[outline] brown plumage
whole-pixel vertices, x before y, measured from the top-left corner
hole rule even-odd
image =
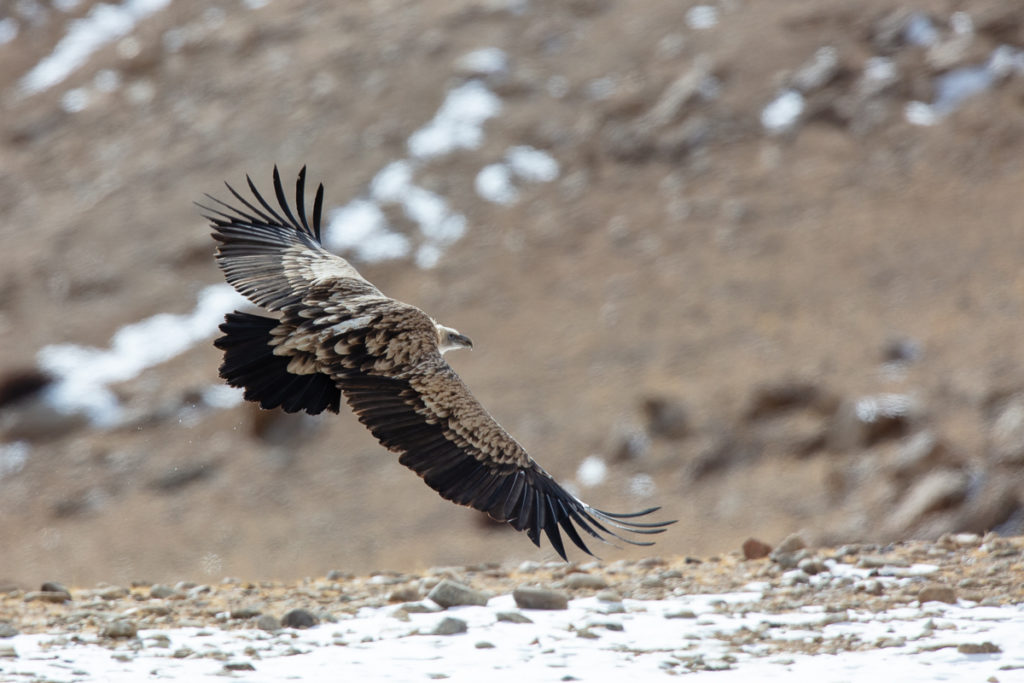
[[[296,184],[296,215],[291,211],[276,166],[273,175],[278,208],[272,207],[246,178],[255,200],[248,200],[228,185],[238,207],[208,196],[218,208],[202,206],[219,246],[215,257],[228,282],[255,304],[277,315],[271,318],[237,311],[228,315],[215,345],[225,352],[220,375],[266,409],[279,407],[288,412],[338,412],[342,394],[365,427],[388,449],[446,499],[481,510],[525,533],[538,547],[542,530],[558,554],[567,558],[560,531],[586,553],[591,554],[576,527],[604,542],[605,534],[636,545],[651,545],[619,535],[618,531],[645,534],[661,533],[667,524],[633,521],[659,508],[628,514],[609,513],[590,507],[567,492],[492,418],[443,358],[444,351],[472,346],[468,338],[434,321],[420,309],[385,296],[342,258],[321,247],[320,229],[324,186],[317,189],[310,221],[305,212],[303,167]]]

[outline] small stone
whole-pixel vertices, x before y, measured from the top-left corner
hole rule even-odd
[[[230,672],[237,671],[256,671],[254,665],[248,662],[238,662],[236,663],[228,663],[224,665],[223,669]]]
[[[772,551],[772,547],[766,543],[754,538],[749,538],[743,543],[742,548],[744,559],[751,560],[761,559],[769,556]]]
[[[416,601],[418,602],[411,602],[403,603],[400,608],[409,614],[420,613],[432,613],[439,612],[444,609],[435,604]]]
[[[577,638],[596,639],[600,638],[599,634],[595,633],[590,629],[585,627],[577,630]]]
[[[496,648],[494,644],[488,641],[479,641],[473,646],[477,649],[491,649]]]
[[[672,440],[685,438],[690,433],[689,415],[685,406],[679,399],[661,396],[653,396],[645,399],[642,406],[647,422],[647,432],[653,436]]]
[[[794,553],[799,550],[807,548],[807,545],[804,539],[798,533],[793,533],[786,537],[778,546],[773,553]]]
[[[194,654],[194,650],[186,646],[177,649],[172,653],[171,657],[178,659],[184,659],[189,657]]]
[[[1001,648],[997,645],[989,641],[985,641],[981,643],[961,643],[957,648],[958,653],[971,655],[972,654],[996,654],[1002,652]]]
[[[284,617],[281,622],[282,626],[288,628],[305,629],[317,625],[319,621],[315,615],[308,611],[300,608],[289,611]]]
[[[827,569],[826,565],[821,560],[811,557],[809,557],[802,560],[798,563],[797,568],[809,575],[815,575],[826,571]]]
[[[888,566],[893,567],[901,567],[905,568],[911,566],[907,560],[900,558],[890,558],[883,555],[862,555],[858,560],[857,567],[867,569],[876,569]]]
[[[809,582],[809,575],[799,569],[793,569],[784,573],[781,580],[783,586],[792,586],[800,584],[805,584]]]
[[[596,590],[600,589],[607,588],[608,584],[604,577],[594,574],[578,573],[574,573],[565,578],[564,584],[566,588],[573,589],[592,589]]]
[[[176,596],[180,599],[185,597],[184,594],[167,585],[157,584],[150,587],[150,598],[159,599],[165,599],[172,598]]]
[[[666,619],[696,619],[697,615],[693,610],[684,608],[679,610],[667,613],[664,615]]]
[[[445,608],[468,605],[485,606],[488,601],[488,596],[481,592],[472,589],[460,583],[445,578],[435,586],[429,593],[427,597]]]
[[[262,612],[260,609],[254,606],[246,606],[230,610],[230,619],[247,619],[260,616]]]
[[[0,638],[7,638],[12,637],[18,635],[19,630],[15,627],[9,622],[0,622]]]
[[[326,579],[330,581],[340,581],[353,578],[353,575],[336,569],[334,569],[327,572]]]
[[[420,599],[421,596],[418,587],[412,584],[410,584],[394,589],[388,596],[388,602],[414,602]]]
[[[134,622],[124,619],[119,619],[108,623],[103,628],[100,633],[101,636],[114,639],[123,639],[134,638],[137,633],[137,626]]]
[[[939,584],[935,584],[926,586],[919,591],[918,598],[921,603],[934,601],[952,604],[956,604],[956,597],[954,589],[951,587]]]
[[[467,632],[468,628],[467,622],[461,619],[450,617],[444,617],[435,627],[430,633],[430,635],[443,635],[441,636],[453,635]]]
[[[502,622],[520,624],[530,624],[535,623],[530,618],[518,612],[510,612],[506,611],[504,612],[497,612],[496,617],[497,621]]]
[[[38,601],[56,603],[62,603],[70,601],[71,597],[69,593],[65,591],[30,591],[25,594],[23,599],[27,602]]]
[[[972,533],[959,533],[953,535],[952,538],[953,543],[962,548],[977,547],[981,542],[981,538],[978,534]]]
[[[18,656],[17,652],[14,646],[10,645],[0,645],[0,659],[16,659]]]
[[[105,600],[117,600],[128,596],[130,592],[128,589],[120,586],[108,586],[101,589],[96,595]]]
[[[529,574],[537,571],[541,568],[541,564],[535,561],[529,560],[521,562],[517,568],[517,572]]]
[[[550,610],[563,610],[568,608],[568,600],[567,596],[559,592],[547,589],[523,586],[516,588],[512,593],[517,606],[523,609]]]
[[[622,596],[617,592],[613,590],[602,590],[595,595],[596,599],[601,602],[621,602]]]
[[[282,626],[280,620],[269,614],[261,614],[256,622],[256,628],[264,631],[271,632],[279,630]]]

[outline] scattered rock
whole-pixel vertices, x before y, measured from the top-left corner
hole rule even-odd
[[[262,614],[262,610],[254,606],[246,606],[235,609],[232,609],[229,614],[230,618],[235,620],[248,619],[260,616]]]
[[[180,599],[185,597],[184,593],[180,592],[169,586],[161,584],[155,584],[150,589],[150,598],[157,599]]]
[[[564,584],[566,588],[573,589],[592,589],[596,590],[608,587],[608,582],[601,576],[596,574],[574,573],[565,578]]]
[[[743,543],[742,548],[743,554],[745,559],[750,560],[761,559],[769,556],[772,551],[771,546],[757,539],[749,538]]]
[[[528,624],[535,623],[530,618],[518,612],[509,612],[497,612],[496,617],[497,621],[519,624]]]
[[[15,627],[9,622],[0,622],[0,638],[7,638],[12,637],[19,634],[19,630]]]
[[[445,617],[440,621],[430,633],[430,635],[443,635],[441,636],[453,635],[467,632],[468,628],[467,622],[461,619],[450,617]]]
[[[125,639],[134,638],[137,634],[137,625],[132,621],[125,619],[118,619],[106,624],[100,632],[101,636],[113,639]]]
[[[310,612],[304,609],[299,608],[292,610],[285,614],[281,622],[282,626],[286,628],[306,629],[319,624],[318,618]]]
[[[839,75],[841,68],[838,50],[831,46],[825,46],[818,49],[810,60],[803,64],[794,74],[791,80],[791,87],[806,94],[822,88],[827,85]]]
[[[957,648],[958,653],[970,655],[975,654],[995,654],[1003,652],[1000,647],[990,641],[985,641],[981,643],[961,643]]]
[[[788,380],[779,382],[763,384],[755,388],[745,412],[745,419],[750,420],[759,420],[797,409],[811,409],[823,414],[830,413],[835,410],[836,399],[824,392],[816,383],[798,380]]]
[[[466,605],[472,605],[483,606],[487,604],[489,597],[483,593],[472,589],[460,583],[445,578],[433,588],[426,596],[444,608]]]
[[[99,590],[96,594],[97,597],[106,600],[117,600],[128,596],[130,592],[127,588],[119,586],[108,586]]]
[[[32,591],[25,593],[24,598],[25,602],[34,601],[39,601],[57,603],[62,603],[71,601],[71,597],[69,593],[65,591]]]
[[[968,475],[960,470],[950,469],[942,469],[928,474],[911,486],[901,501],[888,516],[886,527],[890,535],[898,536],[920,522],[925,515],[960,503],[966,498],[970,481]]]
[[[1000,406],[990,427],[988,436],[990,453],[993,460],[998,463],[1017,464],[1024,462],[1024,397],[1014,396]]]
[[[692,609],[681,609],[680,610],[669,612],[664,615],[668,619],[695,619],[697,615]]]
[[[680,439],[686,437],[690,431],[689,415],[687,409],[680,400],[663,396],[652,396],[643,400],[642,408],[645,415],[647,432],[654,437],[669,439]]]
[[[255,671],[256,669],[254,665],[248,662],[239,662],[235,663],[226,663],[223,667],[224,670],[228,672],[245,671]]]
[[[488,641],[479,641],[473,646],[477,649],[491,649],[496,648],[494,644]]]
[[[421,595],[420,591],[416,585],[412,584],[409,584],[396,588],[388,596],[388,602],[414,602],[420,599]]]
[[[44,592],[61,592],[66,593],[70,595],[69,590],[62,584],[58,582],[46,582],[41,585],[40,590]]]
[[[956,596],[953,588],[945,585],[937,584],[933,584],[924,587],[918,593],[918,600],[922,603],[934,601],[952,604],[956,604]]]
[[[566,595],[556,591],[540,588],[522,586],[517,588],[512,593],[517,606],[523,609],[548,610],[563,610],[568,608],[568,599]]]
[[[275,616],[268,614],[261,614],[256,622],[256,628],[269,632],[274,632],[280,630],[282,626],[281,622]]]
[[[885,440],[905,436],[911,432],[914,425],[919,422],[924,412],[919,402],[907,394],[880,394],[842,402],[837,409],[830,426],[828,439],[829,445],[833,450],[845,452],[865,448]]]

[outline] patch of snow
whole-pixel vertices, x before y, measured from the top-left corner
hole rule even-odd
[[[504,163],[488,164],[478,172],[474,182],[474,187],[478,195],[485,200],[495,203],[509,205],[515,203],[519,197],[519,191],[514,187],[510,168]]]
[[[515,146],[508,149],[503,162],[487,165],[477,175],[474,182],[474,188],[480,197],[490,202],[508,205],[517,202],[520,193],[515,184],[516,179],[531,182],[549,182],[557,178],[560,170],[557,160],[547,153],[529,146]]]
[[[19,25],[17,21],[10,17],[6,17],[0,20],[0,45],[8,43],[15,39],[17,37],[19,30]]]
[[[506,162],[515,175],[529,182],[551,182],[559,176],[559,163],[548,153],[529,146],[516,146],[509,149],[506,153]]]
[[[908,122],[917,125],[932,125],[955,110],[966,100],[990,89],[1002,78],[1013,73],[1024,74],[1024,51],[1007,45],[1002,45],[994,49],[984,64],[956,68],[936,76],[934,80],[935,99],[931,104],[916,101],[908,103],[905,109],[905,116]]]
[[[714,6],[706,5],[696,5],[688,10],[686,14],[686,20],[687,24],[691,29],[698,30],[703,30],[712,28],[718,24],[718,10]]]
[[[501,111],[502,104],[500,99],[478,80],[472,80],[449,91],[434,118],[426,125],[412,134],[407,142],[408,150],[413,158],[423,160],[439,157],[460,149],[477,149],[483,142],[483,124]]]
[[[903,36],[907,43],[917,46],[927,47],[937,42],[939,38],[939,33],[926,13],[920,12],[914,12],[908,19],[904,28]]]
[[[23,469],[29,455],[29,444],[25,441],[16,441],[0,444],[0,480],[10,475],[15,474]]]
[[[115,683],[157,678],[167,680],[221,680],[227,673],[225,662],[253,667],[240,675],[247,681],[332,680],[340,670],[355,680],[400,681],[440,678],[457,683],[484,680],[491,683],[552,682],[564,680],[660,679],[678,673],[722,683],[736,683],[754,680],[805,683],[824,681],[893,680],[921,683],[942,680],[1003,680],[1024,665],[1024,649],[1019,636],[1024,626],[1024,607],[1015,604],[997,608],[929,603],[927,607],[902,607],[877,613],[848,609],[838,621],[813,606],[779,613],[759,612],[755,606],[763,591],[712,595],[685,595],[657,601],[623,600],[624,614],[607,615],[596,598],[570,600],[568,610],[526,611],[533,623],[526,625],[497,621],[497,612],[516,610],[512,595],[494,596],[487,605],[451,608],[442,613],[412,613],[400,620],[392,616],[395,607],[363,608],[353,615],[335,612],[338,621],[303,630],[283,629],[274,633],[248,629],[193,628],[142,630],[134,642],[118,645],[81,631],[74,639],[44,634],[20,634],[3,641],[17,656],[0,659],[0,679],[13,676],[56,681],[103,680]],[[428,635],[445,616],[465,621],[467,633],[449,636]],[[992,643],[990,654],[966,654],[959,646]],[[582,639],[577,633],[586,626],[599,637]],[[668,618],[685,610],[698,618]],[[821,654],[803,654],[803,643]],[[186,648],[196,656],[177,657]],[[218,557],[208,559],[215,573]],[[218,658],[201,656],[216,651]]]
[[[203,403],[213,408],[224,409],[228,409],[244,403],[244,390],[224,384],[213,384],[204,388],[201,392],[201,396]]]
[[[763,109],[761,116],[761,123],[770,133],[781,133],[790,130],[797,122],[804,109],[805,103],[804,97],[798,92],[794,90],[785,90]]]
[[[121,6],[99,3],[93,6],[85,17],[72,21],[67,32],[51,53],[32,68],[19,82],[22,93],[29,95],[44,91],[63,81],[83,64],[88,57],[105,45],[130,33],[138,22],[168,6],[171,0],[126,0]]]
[[[482,75],[490,75],[503,73],[508,71],[509,65],[508,55],[500,48],[491,47],[475,50],[465,54],[456,60],[456,68],[464,72]]]
[[[163,313],[123,327],[114,334],[109,348],[105,349],[68,344],[48,345],[38,352],[37,361],[40,368],[54,377],[55,381],[44,390],[44,395],[56,410],[65,414],[82,413],[97,427],[106,428],[116,426],[122,418],[122,408],[116,395],[108,385],[132,379],[144,370],[173,358],[214,333],[226,313],[244,304],[246,300],[227,284],[208,286],[199,293],[197,305],[192,313],[179,315]]]
[[[576,473],[576,479],[583,487],[593,487],[599,485],[605,481],[607,477],[608,469],[603,459],[597,456],[592,455],[585,459],[579,466]]]
[[[66,92],[61,98],[61,108],[68,113],[77,113],[83,111],[88,107],[91,98],[87,88],[75,88]]]

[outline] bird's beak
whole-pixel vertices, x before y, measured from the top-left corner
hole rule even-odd
[[[473,348],[473,343],[470,338],[462,334],[452,335],[452,341],[457,343],[463,347],[471,349]]]

